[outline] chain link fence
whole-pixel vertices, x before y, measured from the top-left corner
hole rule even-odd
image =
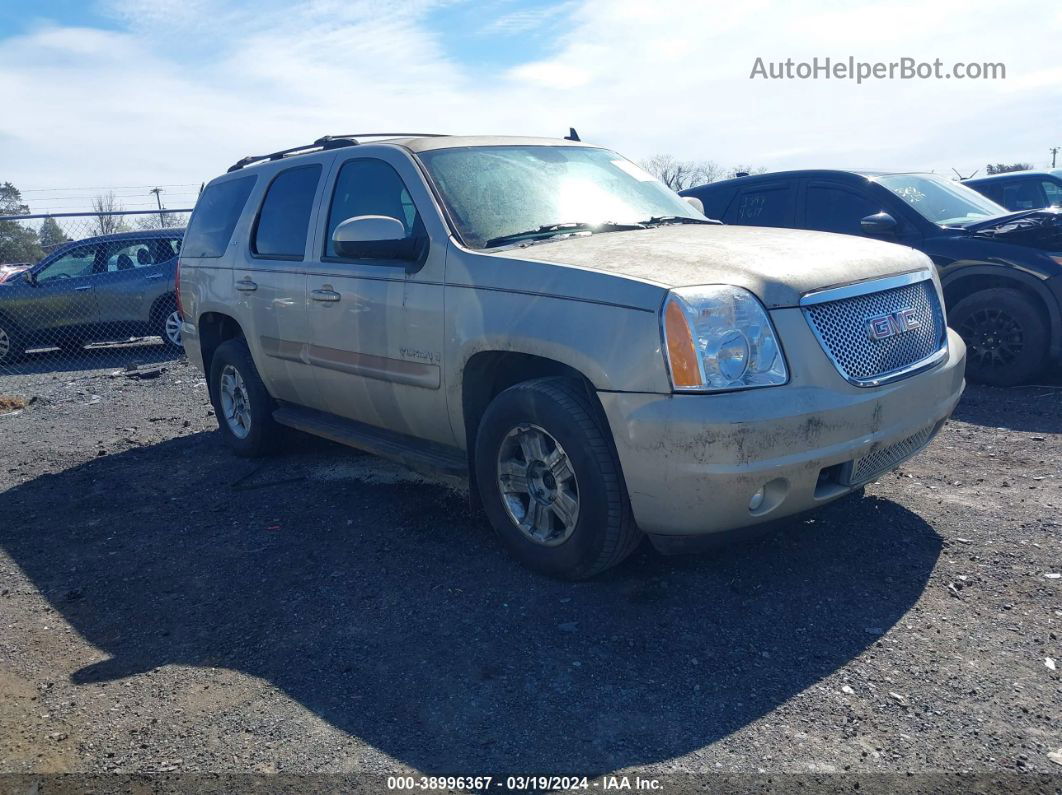
[[[49,383],[99,375],[100,370],[126,370],[183,356],[175,296],[176,263],[191,209],[150,211],[128,211],[0,216],[0,398],[36,394]]]

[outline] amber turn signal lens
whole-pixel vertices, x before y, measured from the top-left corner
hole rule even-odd
[[[686,387],[697,387],[702,385],[696,352],[691,331],[686,315],[676,300],[669,300],[665,310],[665,334],[668,358],[670,363],[673,386],[677,388]]]

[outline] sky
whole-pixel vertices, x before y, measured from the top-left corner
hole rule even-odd
[[[822,167],[973,172],[991,162],[1050,163],[1049,147],[1062,146],[1062,5],[1041,0],[898,2],[716,0],[389,0],[0,0],[0,181],[13,181],[36,213],[87,210],[89,196],[111,187],[128,210],[154,206],[146,187],[162,186],[167,207],[191,206],[199,186],[242,157],[311,142],[322,135],[393,131],[561,136],[573,125],[586,141],[612,148],[638,161],[665,152],[680,158],[777,169]],[[1003,80],[777,80],[749,79],[757,57],[769,62],[850,57],[863,61],[886,61],[1000,62],[1007,68]]]

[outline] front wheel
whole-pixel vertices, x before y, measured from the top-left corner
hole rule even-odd
[[[483,506],[491,523],[509,549],[525,565],[543,573],[569,579],[587,578],[619,563],[635,549],[642,536],[634,523],[618,462],[604,424],[581,384],[571,379],[544,378],[521,383],[502,392],[490,404],[479,425],[475,448],[475,471]]]
[[[211,399],[222,435],[227,445],[238,455],[246,457],[264,455],[275,447],[279,429],[272,417],[274,403],[261,380],[245,342],[241,339],[232,339],[221,344],[215,352],[211,361],[209,386]]]
[[[994,288],[976,292],[959,301],[949,313],[949,322],[967,344],[967,375],[972,381],[999,386],[1011,386],[1030,381],[1043,368],[1049,344],[1049,331],[1042,314],[1029,298],[1019,290],[1007,288]]]

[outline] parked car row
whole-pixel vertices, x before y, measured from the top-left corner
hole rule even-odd
[[[341,136],[241,161],[207,184],[191,217],[177,272],[185,350],[206,375],[221,434],[237,455],[262,455],[279,441],[278,426],[289,426],[422,467],[466,474],[493,527],[516,557],[537,570],[569,578],[588,577],[623,560],[646,535],[665,552],[684,549],[828,503],[872,481],[922,449],[937,434],[963,392],[966,347],[945,323],[943,289],[930,257],[912,248],[854,236],[742,226],[793,219],[803,185],[779,184],[779,196],[734,194],[718,214],[739,220],[730,226],[714,222],[631,162],[611,151],[572,140],[417,135],[370,140]],[[883,229],[890,225],[877,198],[866,209]],[[989,200],[979,198],[977,218],[997,214]],[[893,208],[892,228],[911,223],[902,208]]]
[[[830,170],[801,170],[741,177],[692,188],[682,193],[700,200],[707,214],[728,224],[808,229],[876,239],[909,246],[928,255],[939,271],[951,326],[961,334],[969,350],[968,374],[971,379],[995,385],[1013,385],[1033,379],[1047,364],[1062,358],[1062,209],[1036,208],[1012,212],[966,185],[934,175]]]
[[[176,264],[184,236],[183,228],[121,233],[84,239],[61,246],[38,263],[12,276],[0,288],[0,366],[16,362],[28,348],[50,346],[73,352],[92,342],[119,341],[138,336],[158,335],[163,343],[179,351],[182,347],[175,292]]]

